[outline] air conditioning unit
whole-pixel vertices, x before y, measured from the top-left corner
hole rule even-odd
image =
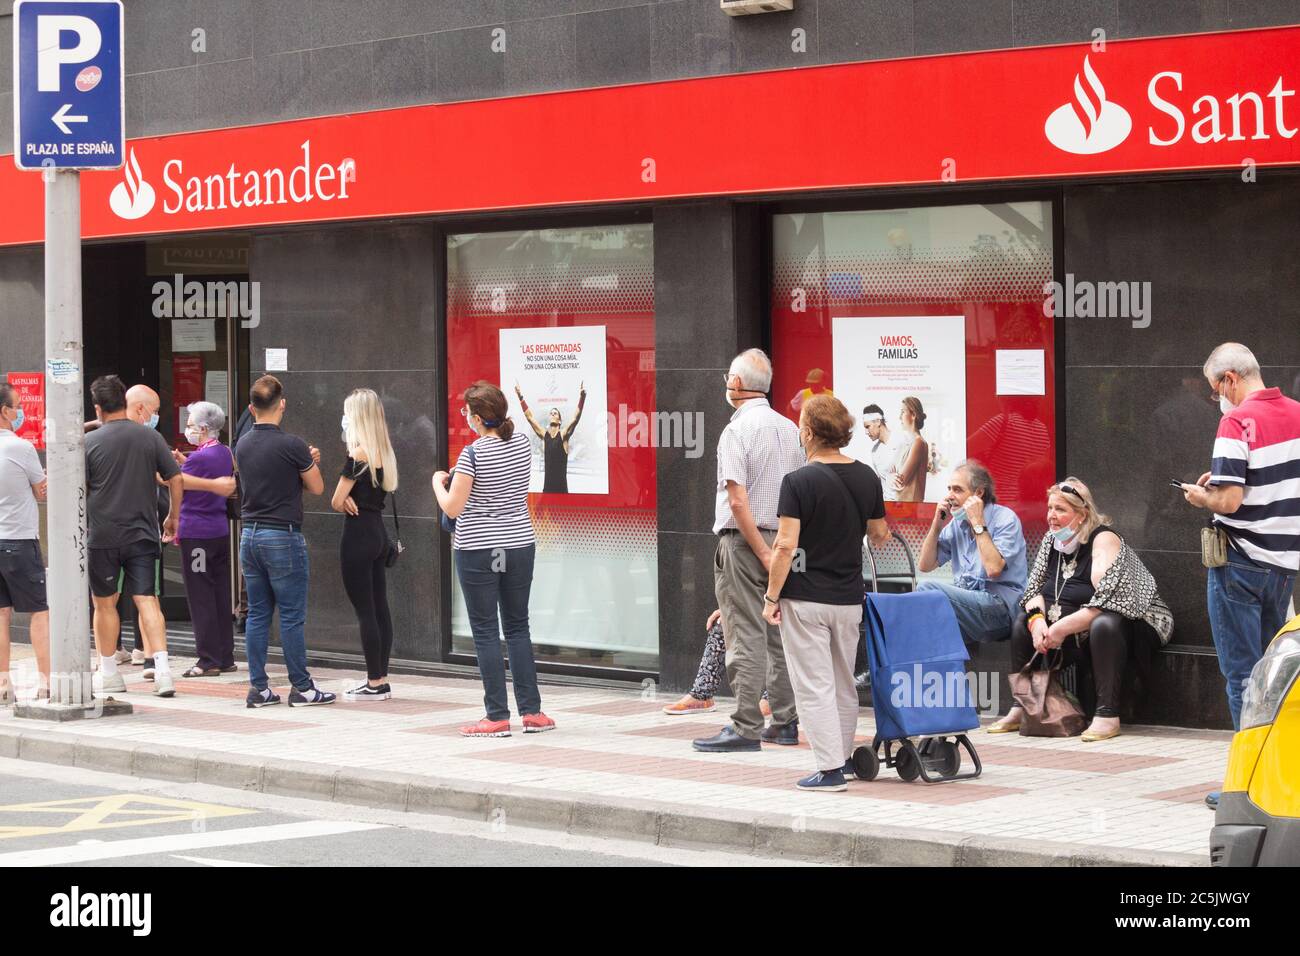
[[[794,0],[719,0],[722,11],[731,16],[790,11],[794,9]]]

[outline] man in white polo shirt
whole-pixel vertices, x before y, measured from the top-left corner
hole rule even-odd
[[[725,379],[727,401],[735,410],[719,439],[717,454],[717,493],[713,531],[718,538],[715,556],[715,592],[722,615],[728,680],[737,702],[732,724],[713,737],[693,741],[694,750],[705,752],[759,751],[762,740],[787,746],[799,743],[794,695],[785,662],[780,630],[763,619],[764,598],[778,521],[777,508],[782,478],[805,463],[795,423],[772,409],[766,397],[772,378],[771,362],[760,349],[751,349],[734,358]],[[766,687],[772,712],[772,725],[765,728],[759,701]]]
[[[0,382],[0,706],[13,704],[14,696],[9,675],[10,659],[10,626],[13,611],[31,614],[30,634],[44,693],[48,695],[49,673],[49,623],[44,563],[39,541],[39,518],[37,501],[45,498],[47,487],[46,476],[34,447],[15,433],[23,424],[24,414],[16,389],[6,382]]]

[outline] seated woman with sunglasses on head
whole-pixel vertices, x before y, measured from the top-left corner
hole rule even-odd
[[[1082,735],[1083,742],[1106,740],[1120,735],[1120,693],[1125,673],[1135,654],[1138,660],[1168,640],[1173,628],[1172,614],[1158,594],[1153,577],[1134,552],[1110,526],[1110,519],[1099,511],[1088,488],[1073,476],[1049,488],[1047,518],[1049,533],[1043,540],[1027,582],[1021,612],[1011,631],[1011,671],[1023,669],[1037,653],[1054,658],[1059,648],[1062,667],[1090,658],[1098,701],[1092,723]],[[1019,705],[987,729],[991,733],[1016,732],[1025,713]]]

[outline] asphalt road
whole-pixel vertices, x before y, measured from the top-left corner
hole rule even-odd
[[[749,866],[781,865],[785,862],[726,853],[671,849],[630,841],[582,837],[512,825],[505,819],[488,822],[377,810],[192,784],[167,783],[18,760],[0,759],[0,866],[206,867],[291,866],[662,866],[666,865]]]

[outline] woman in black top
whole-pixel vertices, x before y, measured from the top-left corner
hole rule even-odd
[[[816,772],[797,782],[801,790],[843,790],[858,719],[858,701],[854,670],[865,592],[862,576],[862,538],[865,533],[873,544],[882,544],[889,535],[880,480],[873,469],[839,452],[853,437],[854,420],[842,403],[828,392],[808,397],[801,409],[799,435],[808,463],[783,477],[778,504],[779,525],[770,566],[763,617],[779,627],[802,728],[816,758]]]
[[[565,427],[559,410],[555,407],[549,411],[547,429],[542,429],[537,423],[522,394],[520,386],[516,383],[515,390],[526,419],[534,432],[543,442],[544,482],[542,493],[568,493],[567,476],[568,457],[570,450],[570,440],[581,418],[586,396],[585,387],[580,383],[578,408],[572,421]]]
[[[344,700],[385,700],[391,697],[388,668],[393,638],[392,621],[386,593],[386,565],[389,543],[383,517],[387,494],[397,488],[397,465],[389,437],[382,403],[374,391],[360,388],[346,398],[341,426],[348,453],[330,505],[346,516],[339,550],[345,591],[357,614],[368,680],[344,693]]]
[[[1091,662],[1096,692],[1095,718],[1082,736],[1084,742],[1107,740],[1120,734],[1120,692],[1132,652],[1152,650],[1172,632],[1172,616],[1159,596],[1149,572],[1109,524],[1109,517],[1099,512],[1087,486],[1076,478],[1069,478],[1048,489],[1048,535],[1044,538],[1022,600],[1023,611],[1011,631],[1011,666],[1014,673],[1028,664],[1036,653],[1055,659],[1059,648],[1062,667],[1083,659]],[[1006,716],[988,728],[990,734],[1018,731],[1024,712],[1017,704]]]

